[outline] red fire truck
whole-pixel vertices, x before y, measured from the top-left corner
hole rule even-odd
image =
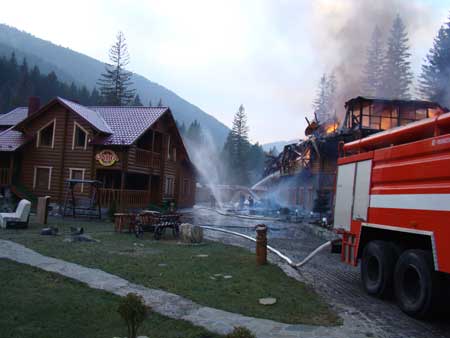
[[[395,295],[400,308],[409,315],[420,318],[427,316],[449,291],[450,261],[450,112],[434,117],[418,121],[405,126],[391,129],[340,146],[337,173],[334,218],[334,226],[342,236],[342,261],[356,266],[361,259],[361,279],[367,293],[381,298]]]

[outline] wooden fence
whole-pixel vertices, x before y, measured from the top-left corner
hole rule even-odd
[[[136,151],[136,165],[142,166],[147,168],[154,167],[159,168],[160,166],[160,155],[161,154],[150,151],[142,149],[137,148]]]
[[[144,208],[149,206],[150,200],[150,191],[144,190],[130,190],[110,189],[100,188],[99,192],[101,207],[104,208],[109,208],[115,203],[116,208],[118,209],[122,206],[124,208]]]

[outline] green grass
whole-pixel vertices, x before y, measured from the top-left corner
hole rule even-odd
[[[120,297],[101,291],[91,289],[84,285],[65,278],[61,276],[24,265],[0,259],[0,338],[102,338],[125,337],[127,333],[126,326],[117,312]],[[168,318],[151,312],[137,333],[154,338],[193,338],[220,337],[187,322]]]
[[[250,316],[275,320],[280,322],[322,325],[340,325],[340,319],[318,295],[310,287],[286,276],[276,265],[257,266],[254,254],[243,249],[208,241],[202,245],[181,245],[172,240],[154,241],[151,233],[146,233],[142,241],[129,234],[119,234],[112,232],[113,224],[107,223],[60,220],[52,218],[50,224],[57,225],[63,233],[68,231],[70,225],[84,226],[88,234],[101,241],[100,243],[68,243],[63,241],[64,236],[53,237],[39,236],[39,226],[31,224],[30,229],[17,231],[0,231],[0,238],[13,240],[46,255],[81,264],[85,266],[98,268],[151,288],[156,288],[179,294],[200,304]],[[274,297],[278,299],[276,305],[264,306],[259,304],[258,299],[264,297]],[[231,275],[231,280],[213,276],[216,274]],[[208,255],[208,257],[198,257],[198,255]]]

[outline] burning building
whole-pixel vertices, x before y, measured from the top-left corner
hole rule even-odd
[[[434,102],[413,100],[392,100],[381,98],[359,96],[345,102],[346,113],[341,121],[336,117],[332,117],[324,121],[320,121],[316,118],[312,121],[308,121],[308,126],[305,131],[306,139],[301,140],[297,143],[286,145],[281,153],[277,156],[268,157],[265,172],[265,178],[252,188],[258,189],[265,188],[265,197],[272,200],[281,206],[292,207],[300,210],[309,211],[318,209],[322,212],[330,211],[334,195],[334,186],[339,144],[349,142],[385,130],[393,128],[426,118],[436,116],[449,110]]]

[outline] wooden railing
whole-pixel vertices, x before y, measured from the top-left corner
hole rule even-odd
[[[144,208],[148,206],[150,202],[150,192],[146,190],[128,190],[112,189],[101,188],[99,191],[101,207],[104,208],[110,208],[114,203],[117,209],[121,208]]]
[[[160,155],[161,154],[150,151],[138,148],[136,148],[136,165],[145,167],[149,168],[151,167],[155,167],[159,168],[160,166]]]
[[[6,185],[10,185],[11,184],[10,169],[8,168],[0,168],[0,186]]]

